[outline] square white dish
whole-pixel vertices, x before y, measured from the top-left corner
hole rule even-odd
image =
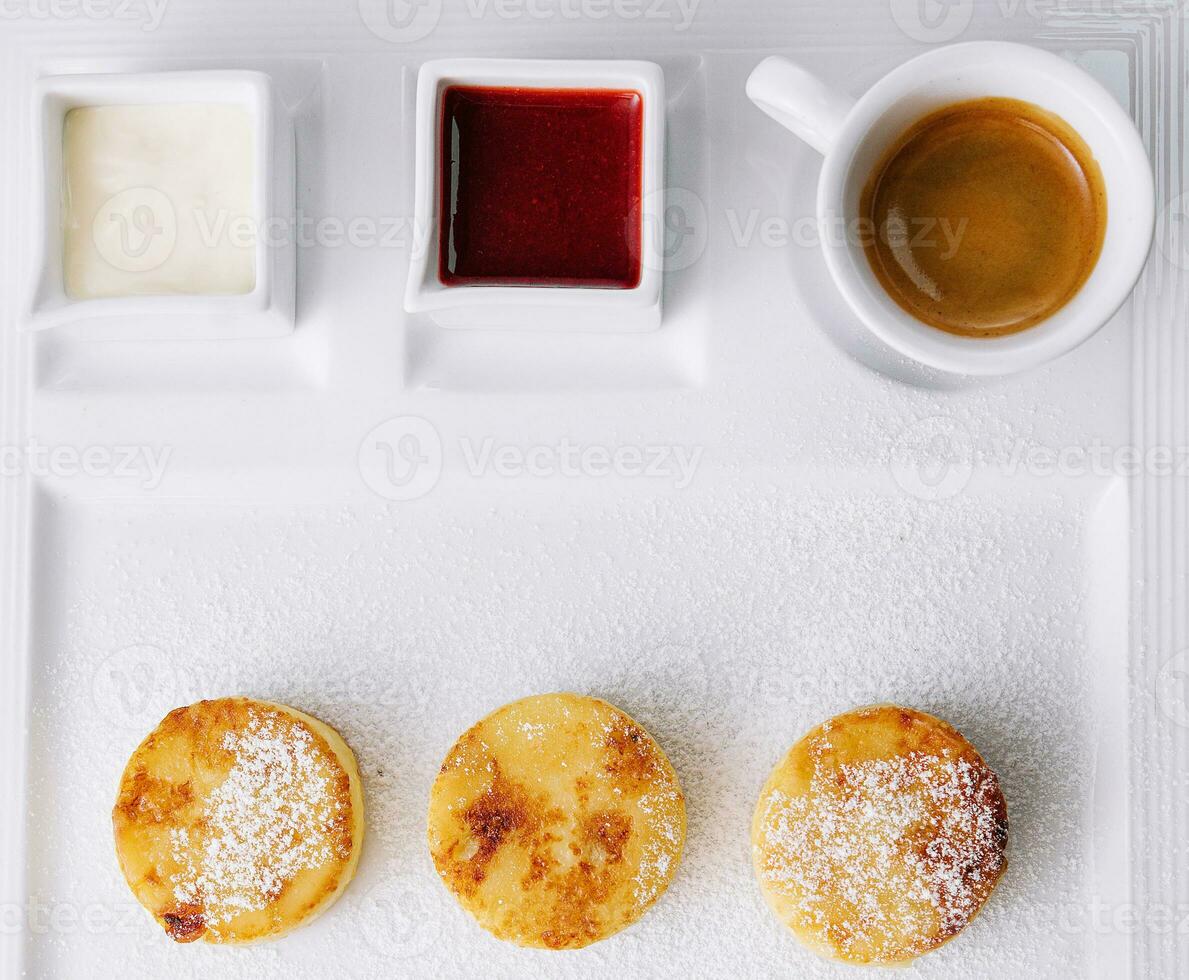
[[[414,222],[418,240],[411,262],[404,306],[409,313],[427,313],[443,328],[485,327],[528,330],[634,332],[656,329],[660,325],[664,266],[663,246],[665,124],[665,88],[663,72],[657,64],[634,61],[499,59],[452,59],[427,62],[420,67],[417,84],[415,201]],[[641,272],[639,284],[629,289],[577,287],[446,285],[439,278],[440,194],[441,103],[444,90],[453,85],[530,88],[635,90],[643,98]]]
[[[208,70],[125,74],[82,74],[40,78],[34,90],[36,133],[40,154],[36,175],[41,212],[35,254],[40,257],[26,319],[31,329],[45,329],[67,324],[86,323],[91,337],[111,339],[207,339],[280,336],[292,331],[295,317],[296,245],[293,232],[295,213],[295,167],[292,122],[274,97],[270,78],[261,72]],[[253,214],[239,217],[254,223],[255,283],[250,291],[233,295],[141,295],[80,299],[69,295],[64,276],[64,186],[63,133],[66,116],[74,108],[204,103],[238,105],[248,110],[253,129],[252,168]],[[129,188],[128,210],[140,205],[152,211],[160,190]],[[175,206],[165,197],[164,211]]]

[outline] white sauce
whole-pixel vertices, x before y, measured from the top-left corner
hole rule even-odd
[[[64,280],[67,294],[78,299],[147,295],[223,295],[250,293],[256,284],[255,244],[258,222],[254,204],[254,143],[252,117],[245,107],[226,104],[159,104],[88,107],[71,110],[66,116],[63,137],[64,200]]]

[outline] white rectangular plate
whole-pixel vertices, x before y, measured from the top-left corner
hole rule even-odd
[[[1189,899],[1183,837],[1189,694],[1185,689],[1185,482],[1133,461],[1129,451],[1186,447],[1185,260],[1176,220],[1184,157],[1168,136],[1184,100],[1185,21],[1154,11],[1078,16],[986,3],[948,5],[958,20],[924,20],[899,1],[661,3],[639,19],[448,2],[423,37],[389,39],[368,0],[340,8],[171,0],[159,24],[118,18],[82,23],[27,16],[4,22],[0,42],[0,167],[7,234],[0,238],[0,443],[14,471],[0,477],[0,789],[11,802],[0,820],[0,976],[228,977],[608,975],[845,975],[800,949],[765,909],[751,874],[747,834],[753,802],[769,770],[807,727],[857,703],[897,699],[943,715],[967,733],[1002,777],[1012,820],[1011,866],[1000,890],[965,935],[911,969],[918,976],[1178,977],[1188,949],[1175,917]],[[1152,263],[1131,305],[1087,346],[1031,375],[975,386],[906,385],[863,367],[809,229],[818,160],[746,102],[742,80],[764,53],[787,53],[854,93],[928,44],[982,36],[1033,42],[1075,59],[1115,91],[1148,139],[1166,212]],[[313,240],[298,247],[298,329],[288,338],[193,343],[96,341],[78,327],[22,335],[14,329],[31,277],[32,82],[49,73],[231,67],[267,71],[296,122],[298,203]],[[400,309],[411,243],[414,77],[425,59],[452,56],[618,57],[656,61],[666,74],[671,240],[662,329],[633,336],[449,332]],[[687,856],[668,895],[633,929],[581,953],[554,957],[504,946],[477,929],[436,881],[425,849],[428,786],[452,739],[489,710],[519,695],[563,688],[603,695],[638,717],[672,757],[688,794]],[[242,949],[173,946],[134,904],[112,856],[109,808],[129,752],[169,707],[231,692],[287,700],[337,726],[361,757],[368,805],[368,839],[356,882],[321,920],[278,943]],[[901,450],[922,443],[937,446],[937,466],[904,469]],[[335,238],[334,227],[372,220],[374,240]]]

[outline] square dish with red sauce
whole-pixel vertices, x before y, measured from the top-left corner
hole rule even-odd
[[[660,325],[663,272],[665,101],[664,73],[655,63],[634,61],[448,59],[424,63],[418,77],[415,215],[418,243],[411,260],[405,307],[411,313],[426,313],[442,327],[617,332],[652,330]]]

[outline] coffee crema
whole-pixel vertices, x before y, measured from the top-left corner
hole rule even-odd
[[[990,338],[1016,333],[1042,322],[1066,305],[1090,277],[1102,249],[1107,220],[1107,199],[1101,171],[1088,146],[1062,119],[1028,102],[1005,98],[985,98],[953,104],[920,120],[900,137],[876,167],[861,196],[860,212],[871,231],[862,242],[874,273],[889,295],[907,312],[929,325],[956,335]]]

